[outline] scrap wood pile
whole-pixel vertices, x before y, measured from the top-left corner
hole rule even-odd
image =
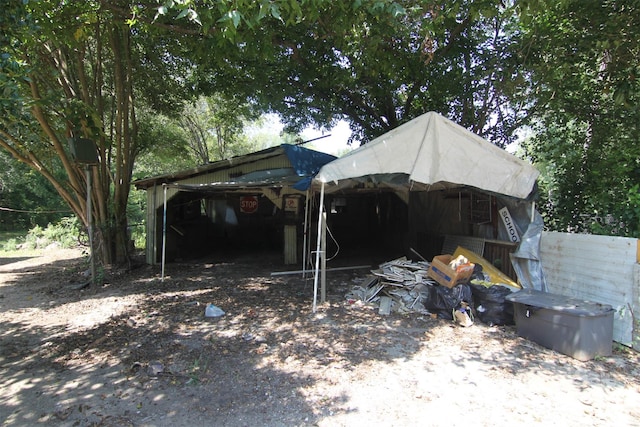
[[[393,311],[400,313],[419,313],[450,320],[456,320],[460,325],[468,326],[473,323],[475,315],[484,323],[491,325],[513,324],[513,307],[504,297],[515,290],[511,287],[496,283],[489,283],[487,274],[483,273],[483,266],[477,262],[473,275],[466,281],[451,287],[442,286],[428,275],[431,263],[424,261],[415,262],[403,257],[380,264],[378,269],[371,271],[372,275],[363,280],[363,285],[354,286],[345,296],[349,303],[367,304],[378,308],[380,314],[386,315]],[[451,259],[452,267],[460,259]],[[487,260],[480,259],[484,264]]]
[[[363,286],[355,286],[347,295],[347,300],[351,302],[359,301],[379,305],[381,314],[388,314],[388,309],[403,313],[407,312],[430,313],[425,309],[424,302],[429,296],[429,288],[438,284],[427,275],[430,263],[424,261],[414,262],[403,257],[397,259],[380,264],[378,269],[370,271],[373,275],[366,279]]]

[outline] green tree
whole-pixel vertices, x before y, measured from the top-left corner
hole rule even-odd
[[[25,231],[37,225],[44,227],[48,224],[58,221],[64,216],[69,214],[69,210],[49,182],[41,175],[30,169],[24,164],[17,162],[4,152],[0,152],[0,230],[20,230]]]
[[[553,2],[530,2],[522,21],[526,34],[523,50],[524,64],[531,72],[535,87],[536,107],[532,115],[534,136],[526,145],[529,156],[542,167],[544,178],[542,191],[547,226],[554,230],[604,233],[639,236],[640,226],[638,187],[640,180],[640,109],[639,104],[640,84],[637,78],[640,73],[638,58],[640,54],[640,4],[636,1],[575,1]]]
[[[283,28],[272,21],[257,28],[246,27],[241,19],[233,37],[239,48],[223,56],[208,55],[215,47],[215,40],[205,39],[195,54],[200,55],[198,71],[198,88],[207,93],[240,94],[269,111],[280,114],[290,130],[299,131],[310,123],[329,127],[341,118],[350,123],[354,138],[366,141],[429,110],[439,111],[500,145],[511,142],[514,130],[526,114],[525,108],[508,108],[508,102],[520,89],[517,83],[526,81],[519,73],[516,51],[519,33],[514,9],[495,2],[454,1],[441,5],[401,1],[317,2],[315,11]]]
[[[93,215],[99,227],[103,261],[108,262],[125,256],[123,237],[117,230],[126,227],[126,213],[122,203],[128,196],[128,184],[136,151],[136,125],[133,88],[131,77],[133,64],[129,28],[121,21],[103,11],[97,2],[56,3],[43,1],[26,4],[23,12],[27,24],[12,32],[10,59],[21,68],[12,81],[15,92],[11,95],[20,101],[20,110],[12,110],[13,115],[5,114],[0,133],[0,145],[18,160],[38,171],[46,177],[79,218],[86,218],[86,189],[83,170],[71,158],[67,144],[67,138],[88,138],[96,142],[100,164],[91,170],[94,180],[92,199],[95,201]],[[59,168],[66,172],[63,180],[54,173]]]
[[[215,160],[225,159],[251,151],[251,147],[247,146],[243,133],[246,124],[252,120],[256,120],[259,116],[259,112],[255,107],[236,97],[209,96],[199,98],[193,103],[186,106],[179,120],[180,125],[189,136],[189,146],[196,159],[202,164]]]
[[[302,15],[297,2],[254,2],[246,1],[198,2],[204,18],[201,22],[190,1],[160,3],[151,0],[138,2],[97,0],[60,2],[53,0],[36,1],[7,0],[0,11],[2,52],[0,75],[0,147],[47,179],[82,222],[87,220],[85,171],[72,160],[67,142],[69,138],[88,138],[97,144],[99,164],[91,170],[93,180],[91,216],[97,226],[101,260],[109,264],[127,259],[127,203],[135,160],[142,151],[150,148],[140,136],[139,110],[146,104],[153,112],[174,115],[182,109],[183,102],[193,97],[189,77],[193,64],[192,50],[204,35],[210,40],[226,40],[234,37],[233,31],[239,24],[237,7],[242,8],[244,25],[254,25],[265,19],[277,20]],[[227,49],[234,49],[233,45],[225,41]]]
[[[168,116],[145,109],[140,114],[139,136],[139,143],[143,148],[136,158],[133,174],[133,179],[142,179],[150,176],[166,174],[179,170],[192,168],[198,165],[197,160],[189,154],[189,135],[180,127],[178,118]]]

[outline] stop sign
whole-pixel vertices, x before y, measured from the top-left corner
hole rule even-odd
[[[258,207],[258,200],[257,196],[243,196],[240,200],[240,211],[243,213],[254,213],[257,211]]]

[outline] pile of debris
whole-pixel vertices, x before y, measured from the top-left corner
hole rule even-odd
[[[414,262],[404,257],[380,264],[378,269],[371,271],[372,275],[363,280],[364,285],[354,286],[345,297],[350,304],[365,304],[377,307],[380,315],[388,315],[392,311],[400,313],[418,313],[455,321],[464,326],[472,325],[475,315],[484,323],[490,325],[506,325],[514,323],[513,306],[505,297],[518,289],[507,284],[496,282],[490,282],[490,276],[483,272],[483,265],[490,265],[482,258],[476,257],[480,262],[474,264],[474,270],[471,276],[465,278],[452,287],[442,285],[429,276],[429,271],[434,269],[432,263],[425,261]],[[457,261],[453,258],[452,263]]]
[[[422,261],[415,262],[402,257],[397,259],[380,264],[378,269],[370,271],[373,275],[364,280],[364,285],[356,286],[350,290],[346,297],[349,302],[360,301],[379,305],[379,314],[389,314],[392,310],[401,313],[415,312],[425,314],[430,314],[423,303],[428,300],[430,293],[430,287],[437,286],[437,282],[427,275],[430,266],[430,262]]]

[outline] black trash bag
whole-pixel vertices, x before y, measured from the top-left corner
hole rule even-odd
[[[478,263],[477,262],[474,266],[474,270],[472,274],[469,279],[470,281],[473,280],[485,281],[487,279],[484,274],[482,265]]]
[[[474,305],[476,308],[476,317],[486,324],[491,326],[498,325],[512,325],[515,323],[514,318],[514,310],[513,303],[504,298],[514,291],[504,286],[496,285],[487,287],[482,285],[470,284],[471,289],[473,296]]]
[[[429,286],[428,298],[424,302],[425,309],[442,319],[453,320],[453,310],[458,309],[463,301],[472,307],[473,305],[473,295],[469,284],[459,284],[451,288],[439,285]]]

